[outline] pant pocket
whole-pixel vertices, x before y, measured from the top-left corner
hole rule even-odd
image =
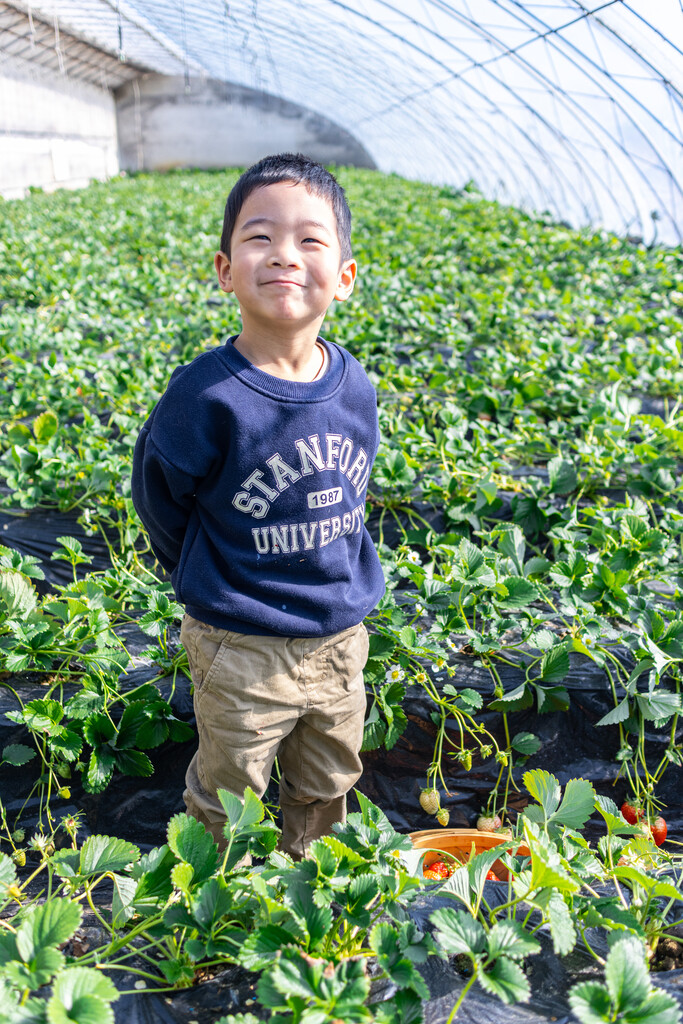
[[[188,660],[196,695],[204,688],[213,676],[215,671],[219,671],[227,647],[237,639],[241,634],[231,631],[220,629],[194,619],[186,614],[183,619],[180,637],[188,656]]]
[[[363,622],[356,627],[342,632],[330,640],[320,653],[323,655],[325,673],[328,677],[333,676],[341,681],[346,680],[349,684],[362,673],[368,658],[369,646],[368,634]]]

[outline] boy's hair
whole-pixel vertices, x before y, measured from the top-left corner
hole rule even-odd
[[[335,216],[342,261],[351,259],[351,215],[344,191],[335,178],[326,168],[301,154],[284,153],[265,157],[242,174],[230,192],[226,202],[220,248],[225,255],[230,257],[231,237],[240,211],[248,196],[258,188],[281,182],[302,183],[314,194],[327,200],[332,206]]]

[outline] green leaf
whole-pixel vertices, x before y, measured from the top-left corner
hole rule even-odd
[[[0,853],[0,887],[8,887],[16,882],[16,868],[10,856],[4,853]]]
[[[96,712],[89,715],[83,726],[85,739],[94,748],[107,744],[116,736],[116,728],[106,714]]]
[[[224,915],[228,913],[232,905],[232,897],[223,878],[212,878],[205,882],[195,895],[192,907],[195,920],[207,933],[215,923]]]
[[[521,572],[524,556],[526,549],[526,541],[521,529],[517,526],[513,526],[501,533],[498,545],[500,553],[506,557],[511,559],[519,572]]]
[[[194,874],[194,884],[198,885],[213,874],[218,862],[218,848],[211,834],[207,832],[204,825],[192,817],[182,813],[176,815],[170,819],[167,831],[167,839],[169,847],[179,858],[192,866]]]
[[[526,683],[522,683],[513,690],[492,701],[488,704],[489,709],[504,712],[512,712],[526,709],[532,706],[534,702],[532,689]]]
[[[85,842],[81,850],[80,867],[80,874],[84,877],[109,872],[120,871],[140,858],[140,849],[133,844],[122,839],[113,838],[105,835],[95,835],[89,837]]]
[[[104,790],[112,777],[116,758],[114,751],[105,749],[97,751],[93,750],[90,757],[85,781],[87,790],[92,793],[98,793]]]
[[[503,1003],[510,1004],[529,1001],[530,993],[530,985],[521,967],[506,956],[500,956],[489,970],[478,972],[478,979],[481,985],[485,990],[498,997]]]
[[[148,777],[152,775],[154,771],[153,765],[148,756],[139,750],[131,750],[127,749],[119,751],[115,756],[116,762],[116,767],[124,774],[136,777]]]
[[[58,701],[47,699],[34,699],[25,704],[22,715],[27,727],[32,731],[53,735],[57,735],[62,727],[59,725],[64,713],[64,708]]]
[[[496,922],[488,934],[488,948],[489,956],[493,958],[504,954],[514,959],[522,959],[527,956],[538,953],[541,949],[539,941],[527,932],[521,922],[509,919]]]
[[[556,892],[551,892],[546,907],[552,940],[555,953],[559,956],[565,956],[575,947],[577,936],[571,913],[561,894]]]
[[[32,760],[36,755],[36,750],[21,744],[10,744],[3,749],[2,754],[2,760],[15,766],[21,766]]]
[[[332,910],[329,906],[319,907],[314,903],[312,890],[309,885],[303,883],[295,882],[290,884],[285,894],[284,902],[304,926],[309,939],[308,946],[308,951],[314,951],[328,934],[332,926],[333,920]]]
[[[512,576],[504,578],[503,583],[507,590],[507,595],[503,598],[495,598],[495,602],[500,608],[507,609],[518,609],[527,607],[530,603],[538,598],[538,589],[534,583],[520,576]]]
[[[218,789],[217,794],[226,814],[226,829],[245,829],[262,821],[265,813],[263,805],[251,788],[247,786],[244,792],[243,800],[223,789]]]
[[[36,949],[30,958],[24,962],[16,961],[6,964],[5,973],[15,986],[35,990],[49,983],[52,979],[53,975],[60,971],[66,961],[64,955],[56,949],[48,946]]]
[[[486,947],[486,936],[482,925],[466,911],[456,911],[450,908],[442,908],[434,912],[430,917],[430,921],[435,928],[437,941],[440,948],[451,955],[464,954],[475,955],[483,952]]]
[[[541,681],[549,683],[557,683],[563,680],[566,676],[569,670],[570,666],[567,644],[562,644],[552,648],[545,653],[541,661],[540,674]]]
[[[421,999],[416,993],[408,989],[398,990],[395,995],[388,999],[384,998],[381,1003],[373,1003],[372,1007],[374,1024],[423,1024],[424,1018]]]
[[[174,886],[179,889],[184,893],[189,893],[190,888],[194,875],[194,870],[191,864],[186,862],[180,862],[175,864],[171,872],[171,880]]]
[[[674,995],[660,991],[651,991],[645,1003],[636,1013],[635,1020],[633,1015],[625,1020],[630,1024],[633,1020],[635,1024],[680,1024],[682,1017],[681,1007]]]
[[[636,937],[626,937],[616,942],[610,950],[605,969],[605,979],[607,990],[616,1009],[621,1013],[639,1009],[650,989],[650,984],[643,945]]]
[[[87,719],[91,713],[101,711],[105,704],[105,700],[104,696],[98,693],[87,689],[83,689],[71,697],[64,705],[67,714],[70,718],[78,720]]]
[[[56,433],[59,424],[58,419],[54,412],[46,410],[35,419],[33,423],[33,432],[36,439],[39,443],[46,443]]]
[[[399,638],[403,646],[411,650],[415,649],[417,637],[415,629],[409,626],[404,626],[399,633]]]
[[[51,863],[54,867],[57,874],[63,878],[76,878],[79,876],[80,864],[80,852],[69,848],[57,850],[53,855]]]
[[[548,463],[548,467],[550,486],[551,492],[560,495],[568,494],[576,489],[578,482],[577,473],[573,463],[558,456]]]
[[[110,1003],[118,999],[119,994],[113,983],[102,972],[86,967],[72,967],[60,973],[53,986],[53,994],[47,1004],[47,1021],[51,1024],[113,1024],[114,1016]]]
[[[604,1024],[614,1019],[611,1013],[611,1007],[609,995],[605,987],[597,982],[584,982],[576,985],[569,991],[569,1002],[572,1010],[582,1024]]]
[[[27,577],[16,571],[2,567],[0,567],[0,606],[4,606],[4,612],[8,617],[25,618],[36,608],[38,599],[36,591]]]
[[[138,731],[148,720],[147,712],[148,701],[133,701],[127,705],[121,717],[118,727],[116,742],[117,748],[123,749],[135,746]]]
[[[393,637],[378,633],[369,633],[369,655],[368,660],[377,659],[383,662],[391,657],[396,647],[396,642]]]
[[[112,906],[112,922],[115,928],[121,928],[134,914],[133,905],[138,886],[137,881],[128,876],[115,873],[112,875],[113,883]]]
[[[154,849],[147,855],[143,855],[133,867],[131,874],[138,883],[134,901],[135,909],[139,912],[144,914],[154,910],[159,902],[164,903],[170,895],[172,890],[170,875],[172,868],[177,862],[173,854],[165,844],[161,847]]]
[[[559,782],[555,776],[542,769],[534,769],[523,774],[523,783],[531,795],[542,807],[547,817],[553,815],[559,806],[561,791]]]
[[[649,695],[637,695],[636,701],[644,718],[651,721],[666,721],[681,710],[681,696],[677,693],[661,689],[657,689]]]
[[[512,749],[525,756],[530,756],[538,752],[542,745],[541,740],[534,734],[527,732],[516,733],[511,740],[511,745]]]
[[[57,898],[35,906],[27,914],[19,928],[16,935],[17,948],[24,961],[30,961],[40,949],[51,946],[55,947],[70,938],[81,923],[82,907],[66,898]]]
[[[553,820],[569,828],[576,830],[581,830],[593,812],[596,795],[594,788],[587,780],[580,778],[573,778],[567,782],[561,804],[556,812],[552,815]]]
[[[625,697],[616,707],[602,717],[596,722],[596,726],[601,726],[614,725],[626,720],[629,716],[631,712],[629,698]]]
[[[580,883],[565,867],[559,852],[552,840],[547,838],[529,823],[528,812],[534,810],[533,806],[526,809],[523,815],[522,820],[531,855],[531,877],[528,881],[529,888],[535,890],[548,889],[554,889],[561,893],[570,894],[580,889]]]
[[[396,929],[387,922],[380,922],[374,926],[368,938],[369,944],[378,957],[383,957],[388,958],[398,952],[397,935]]]

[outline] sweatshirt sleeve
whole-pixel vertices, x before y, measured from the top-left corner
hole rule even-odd
[[[192,476],[176,467],[164,457],[152,438],[150,428],[146,423],[139,436],[134,450],[132,481],[132,495],[134,506],[149,534],[152,548],[159,562],[168,572],[172,572],[178,564],[187,527],[194,503],[196,481]]]
[[[133,503],[149,535],[153,550],[161,565],[170,573],[178,566],[187,529],[195,504],[197,489],[220,457],[212,403],[205,398],[211,383],[211,361],[201,357],[194,364],[176,369],[164,394],[142,428],[134,449],[131,489]],[[227,436],[223,427],[222,440]]]

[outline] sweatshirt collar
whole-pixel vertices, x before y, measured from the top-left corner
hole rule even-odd
[[[260,370],[247,360],[233,345],[238,335],[228,337],[225,345],[217,352],[224,358],[233,374],[248,386],[262,393],[282,399],[297,401],[318,401],[328,398],[338,390],[346,371],[346,361],[343,352],[338,346],[319,337],[317,341],[326,348],[329,358],[329,363],[323,376],[309,382],[294,381],[280,378]]]

